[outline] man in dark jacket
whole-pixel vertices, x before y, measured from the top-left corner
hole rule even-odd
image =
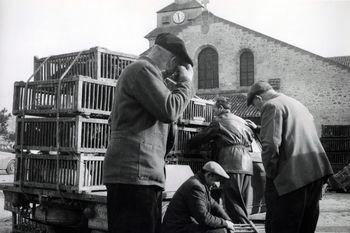
[[[214,161],[210,161],[203,166],[202,170],[182,184],[180,188],[175,193],[167,209],[163,220],[162,233],[225,233],[229,230],[234,230],[233,225],[229,217],[224,210],[210,195],[210,187],[223,178],[228,179],[228,175],[220,165]]]
[[[214,108],[214,113],[216,116],[210,126],[191,139],[189,143],[191,148],[198,146],[198,144],[205,143],[211,140],[214,140],[218,150],[218,162],[230,176],[230,179],[223,182],[223,197],[225,209],[234,223],[249,223],[247,207],[246,207],[251,197],[251,177],[253,173],[253,167],[252,160],[249,153],[253,139],[253,132],[250,128],[245,120],[231,113],[230,109],[231,107],[228,101],[224,98],[217,98]]]
[[[248,105],[252,104],[261,111],[261,129],[260,133],[262,141],[262,158],[267,177],[265,195],[267,211],[265,227],[267,233],[309,233],[315,231],[316,226],[319,214],[319,201],[323,183],[333,172],[325,152],[318,137],[314,123],[313,117],[305,106],[298,101],[281,93],[277,93],[267,82],[259,81],[252,86],[248,95]]]
[[[192,83],[193,72],[192,68],[193,64],[187,53],[184,43],[180,38],[168,33],[158,35],[153,46],[143,54],[140,58],[125,69],[118,80],[114,98],[113,109],[111,116],[111,137],[104,162],[103,178],[107,188],[107,198],[108,224],[109,232],[127,233],[151,233],[160,232],[162,192],[165,181],[165,163],[164,158],[166,154],[169,123],[175,122],[183,112],[194,94],[194,89]],[[175,78],[176,84],[174,90],[170,92],[164,83],[163,73],[169,73],[179,72]]]

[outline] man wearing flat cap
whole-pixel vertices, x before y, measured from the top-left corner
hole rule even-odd
[[[162,228],[162,233],[225,233],[229,230],[234,230],[233,224],[225,211],[210,195],[210,188],[214,183],[224,179],[229,179],[228,175],[222,167],[217,163],[213,161],[208,161],[196,175],[191,177],[181,185],[174,195],[168,207],[164,216]]]
[[[157,36],[154,46],[149,49],[137,60],[124,69],[118,81],[114,97],[113,109],[110,117],[111,121],[111,136],[104,162],[103,177],[107,190],[108,232],[129,233],[160,233],[162,192],[165,182],[165,163],[164,158],[169,148],[170,123],[175,122],[185,109],[194,94],[194,89],[192,83],[193,72],[191,59],[188,55],[183,40],[169,33],[164,33]],[[163,74],[171,74],[176,72],[175,80],[176,84],[172,92],[165,86]]]
[[[333,172],[325,152],[318,137],[313,117],[306,107],[298,101],[281,93],[277,93],[267,82],[261,81],[252,85],[247,97],[248,106],[252,104],[261,112],[261,126],[260,133],[262,141],[262,158],[267,177],[265,195],[267,211],[265,227],[267,233],[307,233],[315,231],[316,226],[319,214],[319,201],[321,194],[322,186],[328,178]]]

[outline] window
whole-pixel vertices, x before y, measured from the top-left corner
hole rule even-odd
[[[206,89],[217,88],[219,87],[218,72],[218,55],[217,53],[213,48],[207,47],[200,52],[198,56],[198,88],[201,89]]]
[[[245,51],[241,54],[240,59],[240,86],[251,86],[254,82],[254,57],[251,51]]]
[[[163,16],[162,19],[162,23],[163,25],[168,24],[170,24],[170,16]]]

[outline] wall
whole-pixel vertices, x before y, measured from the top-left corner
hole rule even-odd
[[[337,65],[331,61],[260,34],[246,29],[222,19],[209,15],[206,17],[197,18],[196,22],[182,30],[178,36],[184,39],[190,56],[194,58],[194,66],[197,67],[198,57],[199,52],[206,46],[212,46],[216,48],[219,58],[219,89],[203,90],[198,90],[201,93],[227,91],[240,92],[247,92],[250,87],[239,87],[239,57],[242,50],[248,48],[253,52],[255,65],[255,81],[260,80],[267,80],[273,78],[280,78],[281,82],[281,92],[295,98],[307,106],[315,118],[319,134],[321,124],[350,124],[350,70]],[[195,81],[197,86],[198,74],[195,68]]]

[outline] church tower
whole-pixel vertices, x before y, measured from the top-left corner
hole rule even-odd
[[[205,10],[205,6],[200,3],[199,1],[195,0],[174,0],[174,2],[167,6],[157,12],[157,27],[145,36],[149,41],[151,47],[152,46],[157,35],[164,32],[169,32],[175,35],[181,30],[184,26],[189,24]],[[204,0],[205,4],[209,0]]]

